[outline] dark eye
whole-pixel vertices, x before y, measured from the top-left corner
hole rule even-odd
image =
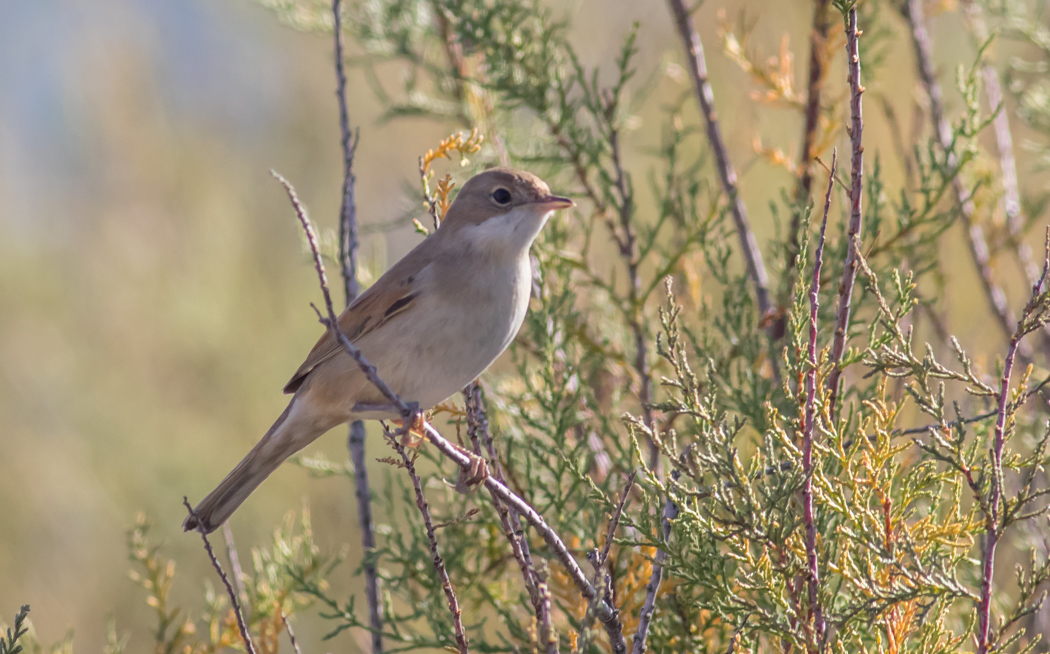
[[[497,204],[502,205],[506,205],[510,203],[512,198],[511,194],[506,188],[498,188],[492,193],[492,197]]]

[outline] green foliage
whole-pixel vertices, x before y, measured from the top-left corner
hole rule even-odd
[[[274,532],[270,549],[251,548],[251,571],[229,570],[250,633],[258,652],[278,652],[278,637],[286,629],[290,617],[312,605],[309,594],[300,591],[300,587],[308,583],[320,588],[326,585],[325,577],[338,560],[321,554],[313,540],[309,513],[304,511],[297,525],[292,513]],[[204,595],[206,609],[198,616],[172,604],[171,595],[175,574],[175,561],[164,557],[161,545],[153,544],[149,537],[151,523],[142,515],[128,534],[129,559],[135,564],[130,577],[147,592],[146,602],[153,610],[156,620],[153,636],[156,654],[193,653],[205,654],[224,651],[241,646],[241,637],[235,616],[224,593],[218,593],[209,586]],[[111,651],[122,651],[123,645],[111,626],[109,639]]]
[[[953,232],[994,222],[996,157],[983,145],[998,107],[982,107],[981,68],[994,41],[985,38],[955,78],[959,102],[949,121],[946,149],[928,128],[890,158],[868,137],[864,180],[835,179],[816,308],[807,302],[815,259],[810,242],[820,196],[795,198],[796,172],[782,153],[759,148],[781,177],[770,215],[799,217],[798,257],[782,271],[784,304],[761,316],[738,247],[739,240],[691,88],[677,86],[674,72],[639,75],[640,24],[624,34],[610,64],[592,66],[579,54],[569,19],[543,2],[367,0],[348,8],[353,64],[363,69],[389,120],[425,116],[450,129],[477,130],[447,139],[421,159],[423,201],[438,221],[455,187],[473,172],[501,161],[529,168],[579,200],[579,209],[549,224],[535,246],[534,302],[503,370],[487,378],[485,409],[506,483],[541,515],[582,563],[607,547],[610,557],[590,573],[631,640],[653,606],[648,647],[669,652],[955,652],[971,646],[982,610],[990,614],[990,651],[1046,651],[1036,619],[1050,579],[1050,567],[1021,529],[1047,516],[1050,428],[1042,401],[1048,364],[1019,346],[1042,335],[1050,318],[1050,290],[1019,284],[1010,294],[1027,299],[1013,333],[968,343],[964,324],[947,324],[946,301],[959,267]],[[459,496],[441,476],[457,474],[430,447],[417,448],[444,563],[458,596],[471,649],[478,652],[550,651],[538,622],[537,597],[550,603],[554,645],[562,651],[603,652],[609,647],[594,610],[535,528],[520,526],[534,575],[527,583],[507,541],[501,510],[484,491]],[[366,556],[380,571],[386,652],[454,649],[453,620],[402,463],[384,458],[391,468],[374,490],[379,546]],[[298,527],[289,519],[266,549],[253,549],[251,571],[232,575],[257,648],[275,653],[287,617],[316,605],[329,624],[326,639],[371,628],[361,597],[335,597],[327,582],[339,559],[319,552],[305,512]],[[128,534],[134,579],[147,591],[156,652],[216,652],[240,646],[236,623],[224,595],[207,588],[204,610],[194,614],[171,601],[175,566],[149,538],[150,525],[142,518]],[[1045,74],[1050,48],[1034,4],[1017,1],[992,6],[1005,34],[1031,46],[1011,64],[1006,78],[1020,118],[1036,135],[1050,133]],[[911,43],[892,15],[900,3],[835,1],[834,8],[860,12],[863,72],[890,117],[922,107],[894,107],[885,92],[893,49]],[[753,25],[722,34],[724,52],[759,84],[755,111],[803,111],[786,43],[768,66],[749,49]],[[842,363],[830,357],[843,263],[851,247],[846,226],[853,182],[862,182],[864,230],[858,247],[859,275]],[[834,144],[845,150],[849,89],[828,77],[816,154],[825,162]],[[261,0],[294,29],[330,31],[330,4],[318,0]],[[450,419],[442,431],[469,449],[467,412],[451,403],[433,414]],[[1028,549],[1011,585],[987,569],[989,541],[998,543],[998,565]],[[353,477],[349,467],[312,458],[301,462],[318,476]],[[434,169],[455,150],[466,169],[431,183]],[[844,370],[844,391],[833,408],[827,381],[837,365]],[[835,26],[820,56],[842,57],[842,26]],[[15,643],[26,608],[0,645],[0,654],[20,652]],[[762,242],[766,252],[793,252],[787,233]],[[1024,189],[1029,225],[1042,218],[1040,201]],[[976,206],[972,224],[960,224],[959,195]],[[815,516],[809,525],[802,488],[811,486]],[[807,432],[804,407],[812,399],[816,424]],[[816,327],[815,371],[809,361],[810,327]],[[820,581],[810,596],[812,553]],[[1011,239],[991,254],[1012,258]],[[815,554],[806,549],[809,526],[816,530]],[[674,100],[653,107],[657,87]],[[803,380],[813,373],[817,391],[810,397]],[[124,650],[113,627],[109,651]],[[819,632],[818,608],[829,627]],[[816,180],[827,171],[811,163]]]
[[[1000,387],[993,342],[965,349],[939,314],[949,276],[942,253],[959,213],[953,200],[959,189],[985,212],[988,157],[980,143],[994,113],[981,110],[979,65],[991,41],[956,76],[962,111],[951,121],[947,152],[935,138],[920,139],[903,157],[904,183],[888,181],[886,158],[870,147],[860,259],[862,283],[854,290],[842,409],[832,414],[825,382],[833,366],[827,350],[839,300],[836,281],[849,245],[844,228],[830,228],[817,310],[812,316],[806,299],[813,262],[808,244],[811,198],[773,203],[774,215],[802,215],[802,247],[785,316],[788,333],[772,345],[736,253],[736,237],[723,195],[706,180],[717,178],[689,94],[663,109],[644,193],[636,186],[637,166],[627,166],[625,134],[656,82],[635,80],[638,29],[625,34],[611,71],[585,66],[571,43],[569,24],[542,4],[464,0],[440,5],[412,0],[372,0],[359,6],[349,28],[364,54],[352,61],[367,70],[390,118],[423,115],[480,130],[488,138],[475,163],[481,168],[501,157],[536,170],[581,198],[581,210],[548,226],[536,247],[535,303],[511,352],[515,370],[496,379],[486,404],[509,485],[540,513],[577,555],[600,549],[628,473],[643,471],[615,535],[606,575],[627,636],[634,634],[655,562],[665,569],[648,641],[654,651],[818,651],[955,652],[970,642],[981,603],[982,543],[992,533],[1019,548],[1017,524],[1046,515],[1047,428],[1030,401],[1038,389],[1030,364]],[[426,488],[436,514],[448,517],[439,535],[448,572],[460,596],[471,646],[478,651],[542,650],[528,593],[502,535],[498,513],[480,492],[463,499],[433,480]],[[430,565],[429,549],[403,476],[391,475],[377,501],[381,512],[404,517],[385,526],[377,553],[387,594],[385,634],[395,651],[453,646],[448,609]],[[814,631],[802,505],[806,348],[811,319],[818,327],[817,414],[812,474],[820,584],[816,599],[829,625],[826,635]],[[1036,612],[1050,568],[1036,559],[1019,567],[1016,588],[996,587],[991,638],[996,651],[1028,651],[1040,645],[1024,621]],[[585,601],[535,533],[525,533],[554,603],[554,627],[561,649],[605,650]],[[887,18],[886,2],[860,5],[865,74],[880,80],[890,48],[910,41]],[[782,70],[763,69],[734,36],[723,41],[731,56],[763,86],[763,102],[801,109]],[[354,598],[342,604],[308,583],[305,588],[327,606],[334,632],[368,627]],[[1048,319],[1045,289],[1036,291],[1011,342],[1042,329]],[[1028,81],[1020,104],[1026,120],[1038,127],[1038,81]],[[376,68],[397,64],[409,71],[396,92],[380,84]],[[993,487],[1002,494],[1001,513],[991,509]],[[781,360],[783,382],[775,378],[769,357]],[[666,526],[656,518],[673,505],[676,515]],[[1021,33],[1038,42],[1038,27]]]
[[[29,605],[23,605],[20,610],[16,615],[13,628],[6,628],[6,637],[0,636],[0,654],[18,654],[23,651],[23,647],[18,642],[21,637],[28,633],[28,628],[26,624],[27,619],[30,609]]]

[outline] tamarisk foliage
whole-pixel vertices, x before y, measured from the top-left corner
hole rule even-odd
[[[663,108],[644,158],[628,129],[664,76],[638,76],[639,26],[625,33],[611,67],[590,68],[575,51],[570,17],[540,2],[372,0],[347,13],[353,64],[365,71],[390,120],[422,115],[472,133],[471,167],[510,163],[530,168],[579,199],[580,210],[548,226],[537,245],[533,307],[511,352],[512,368],[488,378],[484,403],[435,411],[475,436],[480,415],[493,448],[486,452],[508,487],[533,507],[579,557],[593,551],[595,584],[619,613],[625,635],[646,639],[634,651],[1023,651],[1044,648],[1027,619],[1037,611],[1050,571],[1041,561],[1019,563],[1013,584],[1004,572],[1026,547],[1018,523],[1046,523],[1048,426],[1038,388],[1047,371],[1018,355],[1049,319],[1045,278],[1008,287],[1019,322],[1005,345],[992,329],[982,340],[963,343],[943,302],[956,272],[940,254],[958,222],[981,221],[993,235],[998,187],[986,171],[1000,159],[979,140],[1004,106],[981,107],[989,38],[954,78],[960,99],[936,131],[928,117],[910,146],[867,143],[864,120],[876,115],[898,130],[900,108],[882,86],[887,51],[913,43],[898,6],[887,2],[814,2],[816,35],[806,42],[813,71],[807,85],[796,85],[789,50],[765,59],[746,26],[721,25],[722,51],[751,76],[756,103],[787,107],[805,118],[803,166],[774,148],[759,147],[760,156],[784,171],[782,197],[768,211],[792,219],[789,233],[759,240],[767,254],[788,251],[785,304],[762,312],[741,256],[734,202],[719,185],[717,166],[734,151],[713,157],[696,97],[687,91]],[[461,497],[433,478],[423,484],[441,536],[445,570],[457,592],[470,647],[477,651],[606,651],[609,646],[584,597],[535,532],[482,492]],[[455,646],[441,583],[427,565],[429,548],[405,476],[392,471],[377,501],[405,518],[391,525],[377,551],[391,603],[383,637],[393,649]],[[1005,76],[1024,123],[1041,128],[1036,81],[1016,58]],[[1017,17],[1039,8],[1018,3],[984,7],[983,20],[1001,23],[1008,36],[1041,45],[1038,31]],[[1044,214],[1037,198],[1024,197],[1029,222],[995,241],[992,257],[1009,257]],[[829,184],[822,266],[814,277],[813,189]],[[307,2],[265,2],[294,27],[323,30]],[[435,225],[461,173],[424,187]],[[368,627],[352,607],[318,593],[341,629]],[[824,166],[834,144],[853,155],[851,180]],[[843,294],[837,283],[846,265],[856,269],[857,284]],[[400,86],[379,72],[392,66],[409,72]],[[418,454],[446,470],[442,457],[424,446]],[[634,472],[633,501],[621,505],[624,486]],[[831,356],[837,319],[845,347]],[[820,72],[850,69],[851,82]],[[672,16],[690,37],[688,14]],[[958,211],[959,196],[974,206],[965,216]]]
[[[487,462],[489,474],[529,506],[505,504],[494,492],[457,493],[443,479],[460,473],[432,443],[381,460],[389,466],[373,477],[377,541],[366,563],[381,578],[383,651],[568,652],[644,651],[669,652],[1048,652],[1042,606],[1050,581],[1048,381],[1041,341],[1050,318],[1049,249],[1033,245],[1047,223],[1047,199],[1038,194],[1039,158],[1050,152],[1045,71],[1050,60],[1042,3],[974,0],[957,8],[981,19],[981,36],[951,78],[930,64],[931,42],[920,2],[813,0],[812,33],[790,35],[808,51],[795,56],[786,37],[777,49],[755,41],[755,21],[721,22],[718,38],[706,43],[706,62],[722,55],[746,73],[752,112],[778,116],[752,134],[755,153],[738,152],[707,128],[733,89],[712,97],[705,69],[698,84],[681,72],[707,37],[715,8],[662,5],[667,65],[651,73],[638,60],[648,23],[627,30],[610,60],[592,67],[577,52],[572,14],[540,0],[367,0],[342,7],[347,64],[363,71],[388,120],[428,117],[452,134],[420,159],[420,234],[425,238],[471,172],[502,163],[529,168],[580,205],[546,227],[536,245],[533,306],[505,362],[427,418],[436,430]],[[313,602],[330,624],[328,636],[378,642],[361,597],[334,597],[325,582],[330,560],[310,549],[273,577],[296,611]],[[331,34],[331,5],[319,0],[259,0],[290,27]],[[200,648],[165,602],[163,574],[151,583],[158,610],[157,643]],[[749,221],[739,221],[757,157],[780,187],[768,207],[747,206]],[[771,307],[762,309],[740,243],[756,243],[768,268]],[[248,584],[252,635],[282,628]],[[1007,159],[993,132],[1024,125],[1026,149]],[[987,243],[978,272],[956,240],[978,232]],[[918,84],[937,97],[938,114],[890,88]],[[772,133],[790,115],[803,130],[794,152],[771,145],[800,130]],[[983,90],[990,75],[1002,75],[1002,103],[988,107]],[[916,58],[915,72],[886,69],[895,49]],[[347,466],[311,460],[317,474],[354,476]],[[148,570],[152,556],[140,525],[136,561]],[[1021,54],[999,62],[994,46],[1007,38]],[[720,176],[730,158],[739,175],[728,194]],[[1010,312],[989,314],[991,287]],[[211,633],[232,635],[217,607]],[[810,61],[808,80],[799,83],[793,61]],[[458,159],[464,166],[444,175],[442,159]],[[998,182],[1008,159],[1017,183]],[[995,285],[967,281],[995,271]]]

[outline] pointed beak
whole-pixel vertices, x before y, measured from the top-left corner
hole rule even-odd
[[[549,195],[539,199],[534,203],[548,210],[557,210],[569,208],[575,206],[575,202],[568,198]]]

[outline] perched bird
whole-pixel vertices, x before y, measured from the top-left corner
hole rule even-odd
[[[380,378],[406,402],[416,402],[420,409],[430,409],[478,377],[511,343],[523,323],[528,308],[532,276],[529,249],[553,211],[573,206],[573,200],[551,195],[547,183],[527,172],[497,167],[474,176],[462,188],[438,228],[363,293],[338,318],[339,328],[377,370]],[[294,395],[287,407],[254,448],[198,506],[182,527],[209,533],[219,527],[281,463],[333,427],[357,419],[397,419],[398,413],[370,382],[342,346],[326,331],[283,390]]]

